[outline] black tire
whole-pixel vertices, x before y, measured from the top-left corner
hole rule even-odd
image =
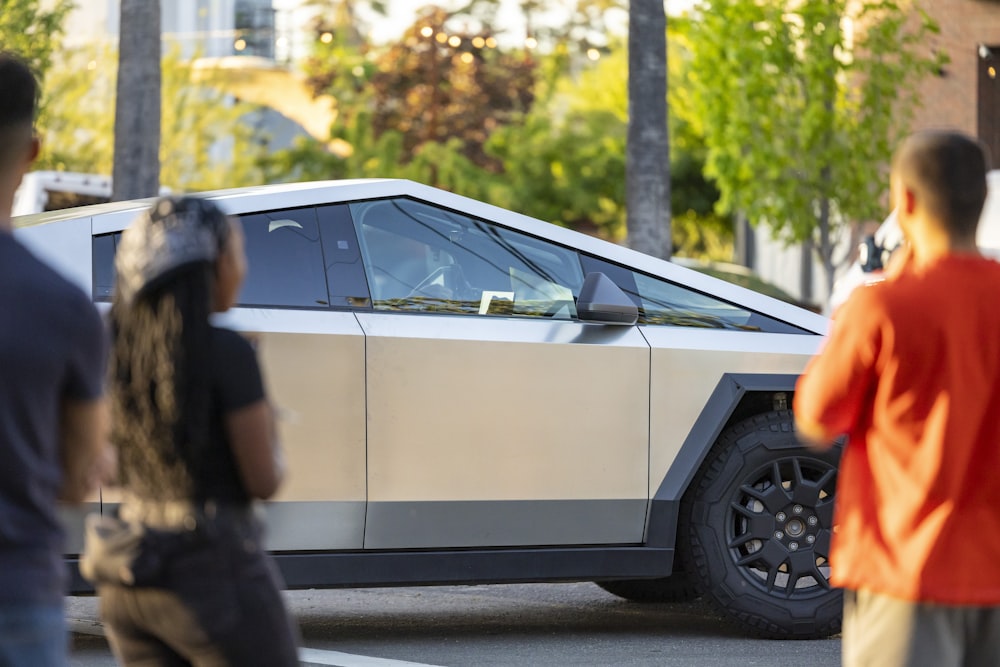
[[[760,637],[782,639],[808,639],[832,636],[841,630],[842,593],[830,586],[828,559],[840,445],[822,453],[803,448],[795,436],[792,412],[785,410],[760,414],[724,430],[692,482],[682,504],[680,537],[686,536],[691,556],[690,570],[706,599],[743,631]]]
[[[672,576],[654,579],[618,580],[597,581],[596,584],[608,592],[633,602],[646,603],[669,603],[688,602],[699,598],[699,591],[694,581],[686,572],[675,572]]]

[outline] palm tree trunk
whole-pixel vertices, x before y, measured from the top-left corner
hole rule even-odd
[[[671,256],[669,148],[666,99],[667,87],[666,17],[663,0],[630,0],[628,52],[629,65],[628,94],[629,114],[626,156],[626,194],[628,243],[631,248],[666,260]]]
[[[119,52],[115,122],[113,185],[112,200],[120,200],[156,196],[159,190],[159,157],[161,110],[161,9],[159,0],[121,0]]]

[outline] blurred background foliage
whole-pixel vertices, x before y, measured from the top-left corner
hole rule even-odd
[[[335,97],[338,113],[329,138],[349,150],[331,153],[320,140],[300,138],[293,147],[269,155],[262,164],[269,181],[357,177],[405,177],[515,210],[537,218],[620,242],[625,238],[625,159],[627,124],[627,55],[625,38],[606,23],[628,5],[618,0],[526,0],[520,4],[529,39],[513,44],[497,23],[498,0],[473,0],[457,10],[426,6],[397,41],[382,45],[370,43],[354,4],[339,0],[313,0],[320,10],[312,25],[314,47],[304,66],[315,93]],[[677,255],[706,259],[730,260],[733,246],[732,218],[715,210],[719,192],[702,174],[708,148],[685,113],[684,83],[691,60],[683,34],[687,21],[676,21],[668,30],[673,241]],[[542,20],[555,6],[563,10],[563,21],[550,25]]]
[[[301,69],[314,93],[335,99],[336,115],[327,141],[302,135],[289,147],[276,150],[256,128],[258,107],[192,81],[192,64],[169,51],[163,61],[161,183],[177,192],[284,181],[370,177],[407,178],[515,210],[531,216],[620,242],[625,236],[625,150],[627,123],[627,52],[621,28],[610,24],[628,8],[625,0],[522,0],[520,6],[528,40],[514,40],[498,19],[499,0],[471,0],[456,10],[428,5],[396,40],[374,44],[363,18],[386,12],[385,3],[375,1],[313,0],[312,47],[308,58],[291,66]],[[59,49],[59,28],[69,3],[61,2],[44,12],[38,0],[6,0],[0,22],[2,41],[29,54],[44,80],[45,108],[38,124],[46,147],[37,168],[111,173],[116,59],[114,48]],[[707,147],[685,111],[685,80],[689,63],[683,21],[671,21],[668,33],[673,234],[676,255],[725,261],[732,258],[732,220],[716,212],[719,191],[703,175]],[[32,34],[25,26],[45,26],[46,40]],[[10,35],[24,35],[23,44],[10,42]]]

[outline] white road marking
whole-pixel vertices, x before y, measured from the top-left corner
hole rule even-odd
[[[103,624],[99,621],[70,618],[68,618],[67,623],[68,629],[71,633],[82,634],[97,636],[104,636]]]
[[[371,657],[335,651],[307,648],[299,648],[299,660],[306,665],[319,665],[331,667],[436,667],[435,665],[399,660]],[[100,636],[105,636],[103,625],[100,621],[85,619],[68,618],[67,623],[69,631],[73,633]]]
[[[340,667],[436,667],[430,664],[380,658],[376,658],[334,651],[305,648],[299,648],[299,658],[302,663],[320,665]]]

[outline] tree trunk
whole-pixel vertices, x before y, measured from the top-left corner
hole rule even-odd
[[[814,302],[813,293],[813,257],[815,249],[815,244],[811,238],[807,238],[801,245],[799,287],[799,297],[802,302],[806,304],[810,304]]]
[[[750,269],[755,269],[757,262],[757,255],[755,232],[746,215],[743,211],[737,211],[735,215],[735,262],[744,266]]]
[[[820,214],[818,222],[819,242],[819,253],[824,272],[825,284],[824,301],[828,301],[832,294],[834,281],[834,262],[833,257],[834,249],[830,217],[831,211],[829,198],[823,198],[820,203]],[[824,177],[828,175],[828,170],[824,170]]]
[[[159,161],[161,106],[161,9],[159,0],[121,0],[119,54],[116,101],[112,200],[121,200],[156,196],[159,191]]]
[[[647,254],[666,259],[671,257],[669,146],[666,102],[667,84],[666,18],[663,0],[630,0],[628,51],[628,105],[629,113],[626,155],[626,198],[628,243],[631,248]]]

